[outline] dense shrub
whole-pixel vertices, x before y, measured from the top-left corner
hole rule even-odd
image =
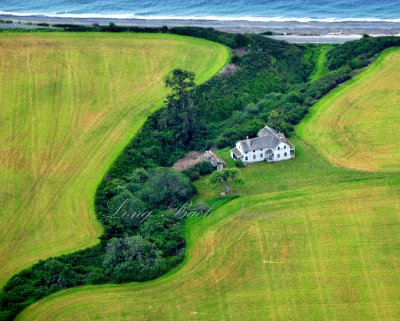
[[[151,245],[153,244],[139,235],[135,235],[133,236],[126,236],[122,238],[114,238],[108,241],[103,261],[103,266],[106,274],[110,276],[113,280],[120,283],[132,280],[132,275],[141,276],[135,278],[140,281],[148,279],[155,275],[157,270],[162,269],[162,266],[166,264],[165,259],[162,255],[162,251]]]
[[[240,168],[241,168],[245,167],[245,163],[244,162],[240,160],[236,160],[235,163],[235,167]]]
[[[352,69],[356,69],[364,67],[370,63],[371,58],[372,58],[384,50],[394,46],[400,46],[400,37],[364,37],[360,40],[348,42],[340,46],[337,46],[328,53],[328,67],[332,70],[338,69],[346,66]]]
[[[210,163],[203,161],[190,168],[183,171],[182,173],[186,175],[192,182],[200,178],[200,176],[209,174],[213,172],[215,168]]]

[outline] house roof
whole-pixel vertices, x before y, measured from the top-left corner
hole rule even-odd
[[[261,130],[260,130],[257,137],[249,139],[239,141],[239,143],[243,152],[248,152],[253,150],[269,148],[267,149],[274,149],[282,142],[288,143],[284,134],[275,132],[277,131],[268,126],[266,126]]]
[[[258,132],[258,136],[277,135],[278,134],[274,129],[268,126],[266,126]]]
[[[273,153],[272,149],[268,149],[265,153],[266,156],[268,156],[272,154],[273,154]]]
[[[238,158],[242,157],[243,155],[235,146],[232,150],[231,148],[232,153]]]

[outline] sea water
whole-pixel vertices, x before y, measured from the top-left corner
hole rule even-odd
[[[79,0],[0,0],[0,14],[20,16],[30,16],[34,15],[41,16],[79,18],[146,19],[236,20],[274,22],[289,21],[308,22],[312,21],[329,22],[351,21],[360,22],[400,22],[400,0],[232,0],[228,1],[220,0]]]

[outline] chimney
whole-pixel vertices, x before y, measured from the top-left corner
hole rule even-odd
[[[250,139],[249,138],[249,136],[246,136],[246,140]]]

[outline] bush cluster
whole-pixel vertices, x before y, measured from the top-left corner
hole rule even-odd
[[[328,53],[328,68],[332,70],[338,69],[343,67],[347,67],[353,69],[358,69],[367,66],[376,55],[388,48],[396,46],[400,46],[400,37],[387,36],[385,37],[373,37],[365,36],[360,40],[352,41],[336,47]]]

